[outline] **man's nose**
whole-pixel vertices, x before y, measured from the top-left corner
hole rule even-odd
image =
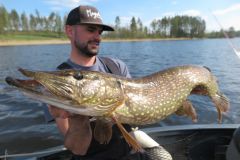
[[[95,39],[101,40],[101,32],[100,34],[97,30],[94,35]]]

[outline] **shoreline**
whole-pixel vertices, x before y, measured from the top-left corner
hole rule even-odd
[[[0,40],[0,46],[14,46],[29,45],[46,45],[50,44],[48,45],[55,44],[67,44],[70,42],[67,40],[59,40],[55,39],[57,40],[53,39],[55,40]]]
[[[29,45],[43,45],[60,44],[70,44],[69,40],[68,39],[64,40],[58,39],[53,39],[49,40],[0,40],[0,46],[12,46]],[[147,41],[160,41],[177,40],[192,40],[189,38],[161,38],[159,39],[103,39],[102,42],[130,42]]]

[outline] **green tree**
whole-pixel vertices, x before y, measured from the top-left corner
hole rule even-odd
[[[24,31],[28,31],[29,29],[28,19],[24,11],[21,15],[21,22],[22,30]]]
[[[229,37],[231,38],[235,37],[235,31],[234,27],[230,27],[227,32]]]
[[[12,30],[17,31],[19,31],[20,21],[19,16],[16,10],[14,8],[11,12],[9,18],[10,16],[10,23]]]
[[[67,19],[67,15],[64,15],[63,20],[63,27],[65,24]]]
[[[148,37],[148,31],[149,33],[148,27],[145,26],[143,30],[144,35],[143,33],[145,39],[146,38]]]
[[[191,38],[195,37],[199,37],[199,38],[204,36],[204,34],[206,27],[205,21],[203,20],[199,17],[191,17],[190,22],[191,27],[190,32],[190,36]]]
[[[156,23],[157,27],[156,25],[157,30],[156,28],[156,34],[157,38],[159,38],[163,35],[161,35],[162,29],[162,22],[159,18],[157,21],[157,25]]]
[[[152,34],[156,34],[157,30],[157,26],[158,20],[156,19],[154,19],[151,23],[150,25],[152,29]]]
[[[45,28],[44,24],[45,26],[44,19],[44,18],[40,16],[40,14],[38,10],[36,8],[35,13],[36,17],[35,15],[36,26],[36,30],[40,31],[45,29]]]
[[[199,37],[204,37],[206,29],[206,24],[205,20],[201,20],[201,25],[199,29],[200,29],[199,32]]]
[[[55,27],[54,29],[55,24],[56,14],[53,12],[52,11],[48,17],[49,27],[50,32],[51,31],[54,31]]]
[[[142,32],[143,30],[143,24],[140,18],[138,18],[137,21],[137,28],[139,32]]]
[[[59,37],[61,36],[63,29],[62,20],[59,14],[54,14],[56,15],[55,22],[55,28],[54,26],[55,30],[54,28],[55,32],[57,32]]]
[[[180,22],[180,17],[178,16],[176,16],[171,19],[171,23],[170,36],[173,37],[178,37],[179,36]]]
[[[43,27],[44,31],[47,31],[48,33],[49,29],[49,22],[47,18],[45,17],[42,18],[43,23]]]
[[[137,32],[137,25],[135,17],[132,17],[130,24],[130,29],[132,38],[133,37],[135,37]]]
[[[37,22],[35,16],[32,14],[30,14],[30,20],[29,24],[30,24],[31,31],[36,31],[37,29]]]
[[[121,21],[120,22],[120,17],[118,15],[115,19],[115,28],[116,30],[120,29]]]
[[[165,17],[163,19],[162,17],[161,24],[161,33],[163,37],[167,37],[169,35],[170,31],[169,27],[170,29],[169,18]]]
[[[8,19],[8,13],[4,6],[0,6],[0,33],[2,33],[6,30],[7,30],[9,22]]]

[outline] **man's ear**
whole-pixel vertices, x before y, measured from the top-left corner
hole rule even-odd
[[[69,25],[66,25],[65,28],[65,32],[67,36],[67,37],[71,39],[73,34],[73,27]]]

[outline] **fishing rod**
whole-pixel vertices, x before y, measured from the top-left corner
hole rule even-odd
[[[35,152],[27,153],[12,154],[8,154],[7,150],[5,150],[5,154],[4,155],[0,155],[0,159],[5,159],[3,160],[12,159],[19,159],[17,160],[21,159],[25,159],[35,157],[37,158],[46,156],[56,153],[68,150],[62,145],[59,146],[55,147],[54,147],[44,150]]]
[[[211,12],[216,21],[220,27],[223,33],[229,44],[233,50],[234,52],[238,57],[239,59],[240,57],[240,50],[239,50],[235,47],[230,39],[230,38],[227,33],[227,32],[224,31],[223,27],[220,22],[217,18],[215,14]]]

